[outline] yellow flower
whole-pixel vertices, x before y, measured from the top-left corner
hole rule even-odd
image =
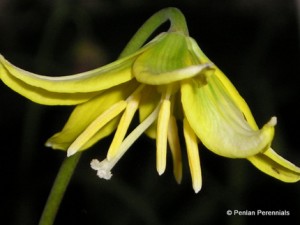
[[[51,77],[34,74],[23,70],[13,65],[0,56],[0,77],[3,82],[15,91],[37,103],[51,105],[77,105],[63,129],[48,140],[46,145],[55,149],[67,150],[68,156],[87,149],[101,139],[115,131],[114,137],[105,159],[101,161],[94,159],[91,163],[92,168],[96,170],[99,177],[109,179],[114,166],[136,140],[144,133],[156,140],[156,164],[157,170],[160,175],[164,173],[166,166],[167,148],[168,144],[172,155],[174,176],[179,184],[182,178],[182,168],[181,149],[177,121],[183,121],[183,131],[194,191],[198,192],[202,186],[202,179],[198,146],[200,141],[207,149],[221,156],[232,158],[246,158],[256,167],[269,175],[286,182],[297,182],[300,178],[300,169],[274,152],[271,147],[276,123],[276,117],[272,117],[261,129],[258,128],[249,108],[244,100],[226,76],[206,57],[197,44],[195,40],[184,33],[176,30],[171,30],[159,35],[147,44],[134,53],[107,65],[94,70],[74,75],[59,77]],[[138,111],[140,123],[128,134],[128,128]]]

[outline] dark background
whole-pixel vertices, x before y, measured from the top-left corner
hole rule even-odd
[[[209,0],[186,0],[182,1],[152,0],[79,0],[75,1],[29,0],[0,0],[0,53],[16,65],[27,70],[46,75],[66,75],[98,67],[114,60],[139,26],[154,13],[167,6],[175,6],[180,8],[186,16],[191,36],[195,38],[202,49],[214,63],[224,71],[249,104],[259,125],[264,124],[271,116],[276,115],[278,119],[273,147],[278,153],[300,166],[299,133],[299,39],[300,13],[295,0],[229,0],[225,1]],[[177,185],[172,174],[172,164],[169,157],[167,170],[163,176],[158,176],[155,167],[155,143],[144,135],[134,145],[113,170],[114,175],[111,181],[99,180],[89,165],[90,159],[97,157],[104,157],[112,137],[106,138],[84,153],[71,182],[57,217],[55,225],[70,224],[98,225],[103,224],[111,225],[120,224],[125,225],[146,224],[153,225],[170,224],[179,225],[224,224],[231,225],[268,224],[275,221],[286,224],[300,220],[300,184],[287,184],[276,180],[260,172],[246,160],[236,160],[218,157],[200,145],[200,150],[203,178],[203,189],[197,194],[193,193],[186,157],[184,151],[184,177],[181,185]],[[44,142],[54,133],[61,129],[73,107],[41,106],[30,102],[12,91],[1,82],[0,87],[0,136],[1,202],[0,217],[4,224],[23,225],[37,224],[51,186],[65,153],[44,147]],[[230,210],[288,210],[291,216],[227,216],[225,211]]]

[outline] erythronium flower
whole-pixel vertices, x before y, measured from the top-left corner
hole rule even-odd
[[[177,121],[183,121],[183,130],[194,191],[198,192],[202,185],[202,179],[198,147],[199,141],[208,149],[221,156],[232,158],[246,158],[256,167],[269,175],[286,182],[297,182],[300,178],[300,168],[279,156],[271,148],[276,122],[276,117],[272,117],[263,127],[259,129],[246,103],[229,80],[203,53],[193,38],[189,37],[186,30],[181,30],[173,25],[168,32],[161,33],[151,41],[133,53],[114,62],[97,69],[74,75],[59,77],[51,77],[34,74],[23,70],[13,65],[0,56],[0,77],[5,84],[15,91],[35,102],[50,105],[77,105],[62,131],[56,134],[47,141],[46,145],[55,149],[67,150],[68,156],[87,149],[101,139],[115,131],[114,137],[105,159],[101,161],[92,160],[91,167],[96,170],[99,177],[107,179],[112,178],[111,170],[130,147],[143,133],[156,140],[156,166],[159,174],[163,174],[166,167],[167,147],[168,143],[173,159],[173,171],[177,182],[181,183],[182,175],[181,148],[179,140]],[[140,124],[131,132],[127,134],[128,127],[137,111],[139,115]]]

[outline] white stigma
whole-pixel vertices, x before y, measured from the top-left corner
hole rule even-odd
[[[93,159],[90,164],[90,165],[92,169],[97,170],[97,176],[100,178],[104,179],[109,180],[112,176],[111,170],[114,165],[107,160],[106,159],[102,161],[101,162],[96,159]]]

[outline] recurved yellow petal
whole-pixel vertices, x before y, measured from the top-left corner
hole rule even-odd
[[[250,162],[260,170],[265,173],[275,178],[285,182],[296,182],[300,180],[300,168],[296,166],[276,153],[272,148],[270,148],[266,151],[258,154],[247,158]]]
[[[78,99],[78,96],[82,98],[85,97],[83,101],[93,96],[95,92],[103,90],[131,80],[133,76],[131,72],[131,65],[135,57],[135,55],[119,60],[105,66],[86,72],[68,76],[54,77],[38,75],[24,70],[17,67],[5,60],[3,56],[0,55],[0,60],[2,67],[0,72],[2,81],[15,91],[28,98],[36,102],[43,104],[48,104],[50,105],[55,104],[55,100],[57,100],[57,104],[64,104],[65,100],[70,102],[74,99]]]
[[[270,145],[274,135],[274,127],[276,123],[276,118],[274,117],[260,130],[255,130],[248,122],[245,118],[240,106],[231,96],[222,82],[214,72],[215,71],[209,71],[208,73],[199,75],[199,77],[191,79],[182,83],[181,94],[182,92],[182,101],[184,112],[191,126],[204,145],[210,150],[219,155],[232,158],[245,158],[256,154],[268,148]]]
[[[155,45],[159,38],[157,38],[133,54],[99,68],[85,72],[67,76],[54,77],[50,76],[45,76],[29,72],[15,66],[9,62],[0,54],[0,77],[3,82],[13,90],[35,102],[48,105],[68,105],[81,103],[96,95],[95,93],[126,82],[132,79],[134,75],[132,73],[132,65],[137,56],[154,45]]]
[[[73,105],[85,102],[86,101],[95,96],[98,92],[80,93],[66,93],[52,92],[47,90],[43,88],[36,87],[28,84],[21,80],[11,75],[9,71],[3,65],[1,61],[0,66],[0,77],[3,82],[8,86],[20,94],[29,99],[40,104],[53,105]],[[0,61],[2,56],[0,54]]]

